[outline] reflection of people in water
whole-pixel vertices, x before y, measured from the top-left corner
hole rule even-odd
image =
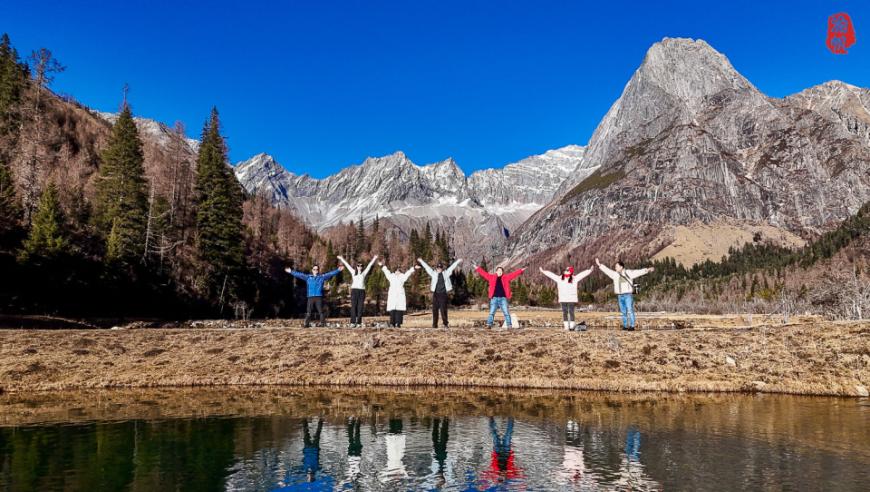
[[[619,485],[629,487],[633,489],[645,488],[650,484],[655,484],[655,481],[646,475],[643,464],[640,461],[640,455],[641,435],[639,429],[633,426],[629,426],[626,431],[625,449],[621,460],[619,472],[619,478],[616,483]]]
[[[389,429],[385,438],[387,457],[387,465],[381,476],[387,481],[399,478],[404,478],[408,476],[403,462],[405,450],[406,437],[403,432],[403,423],[401,419],[389,419],[388,425]]]
[[[298,467],[288,471],[285,479],[279,483],[277,488],[271,489],[275,492],[332,490],[334,486],[334,479],[327,474],[318,475],[320,468],[320,440],[323,424],[323,420],[319,417],[313,438],[310,431],[308,418],[303,421],[303,465],[302,470],[304,478],[298,475]]]
[[[629,461],[639,461],[640,449],[640,433],[638,429],[632,426],[627,429],[625,453]]]
[[[514,453],[512,447],[512,439],[514,420],[512,417],[508,417],[504,433],[499,433],[495,419],[490,416],[489,425],[493,441],[493,449],[490,469],[488,475],[491,480],[500,482],[522,478],[522,471],[516,464],[514,458]]]
[[[360,420],[356,417],[351,417],[348,421],[347,425],[348,445],[348,463],[347,478],[349,482],[353,482],[359,477],[361,466],[362,443],[360,436]]]
[[[437,489],[443,487],[446,481],[445,474],[445,464],[447,457],[447,445],[449,437],[449,422],[447,418],[434,418],[432,424],[433,457],[435,461],[432,466],[433,472],[437,474]],[[437,469],[435,465],[437,461]]]
[[[320,438],[323,425],[323,420],[318,418],[317,428],[313,440],[310,434],[308,419],[303,420],[304,432],[303,465],[309,482],[313,482],[320,467],[319,461],[320,453]]]
[[[444,467],[447,456],[447,444],[449,436],[449,422],[447,418],[440,419],[436,417],[433,421],[432,431],[433,451],[434,457],[438,464],[438,470],[443,476]]]
[[[584,446],[580,424],[572,420],[568,420],[566,424],[566,436],[561,474],[565,479],[575,487],[583,489],[595,489],[598,482],[598,477],[586,469],[584,453]]]

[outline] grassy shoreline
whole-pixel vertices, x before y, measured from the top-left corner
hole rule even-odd
[[[513,331],[475,329],[480,314],[457,314],[450,330],[421,328],[429,321],[425,316],[414,317],[402,330],[322,328],[300,329],[296,320],[248,323],[257,328],[233,328],[231,324],[195,322],[194,327],[109,330],[0,330],[0,389],[13,394],[63,390],[213,386],[431,386],[524,388],[634,392],[752,392],[859,397],[870,384],[870,323],[834,323],[808,317],[785,326],[764,324],[743,325],[741,317],[706,317],[687,315],[648,315],[644,322],[649,329],[631,333],[616,330],[610,313],[585,314],[592,328],[586,333],[568,333],[557,328],[557,312],[526,313],[521,318],[534,327]],[[685,329],[663,329],[678,320]]]

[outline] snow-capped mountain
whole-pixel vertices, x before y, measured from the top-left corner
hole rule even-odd
[[[259,154],[235,165],[236,176],[249,192],[267,196],[275,205],[295,210],[309,225],[321,230],[360,218],[370,220],[377,216],[387,219],[406,234],[413,227],[421,227],[427,221],[452,232],[456,253],[477,255],[486,253],[502,241],[504,229],[511,231],[551,199],[564,180],[579,167],[583,160],[584,148],[572,145],[527,158],[499,169],[486,169],[467,176],[452,158],[436,163],[421,166],[414,163],[402,152],[366,160],[360,164],[348,167],[336,174],[319,180],[306,175],[296,175],[288,171],[267,154]]]
[[[673,227],[728,222],[728,228],[764,224],[793,235],[812,236],[851,215],[870,198],[870,148],[868,139],[870,91],[834,81],[783,99],[767,97],[736,71],[726,57],[701,40],[667,38],[651,47],[643,61],[590,138],[581,167],[590,174],[574,173],[580,179],[566,180],[552,202],[533,215],[512,236],[507,253],[519,263],[537,257],[541,262],[568,254],[646,257],[674,242]]]
[[[134,117],[134,120],[140,133],[143,137],[147,138],[154,143],[164,148],[169,148],[170,144],[177,135],[175,131],[164,124],[155,120],[141,117]],[[184,137],[189,152],[194,153],[198,152],[199,144],[199,140]],[[94,112],[100,117],[113,124],[117,121],[118,113],[102,112]]]

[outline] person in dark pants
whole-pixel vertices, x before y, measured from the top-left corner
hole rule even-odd
[[[575,330],[575,309],[578,299],[577,285],[581,280],[590,275],[593,271],[592,267],[575,275],[573,266],[567,266],[560,277],[552,272],[539,268],[540,272],[557,283],[558,300],[561,305],[563,316],[563,325],[565,330],[571,331]],[[581,322],[579,327],[581,331],[585,331],[585,322]]]
[[[323,309],[323,286],[325,281],[337,275],[343,270],[344,266],[339,266],[337,269],[322,275],[319,272],[319,265],[314,265],[310,274],[299,272],[294,270],[290,267],[286,268],[285,271],[298,279],[305,281],[307,285],[307,305],[304,326],[310,328],[310,320],[313,309],[317,310],[319,317],[321,326],[325,325],[325,317]]]
[[[450,277],[455,268],[462,262],[462,259],[458,259],[445,270],[442,264],[438,264],[435,269],[429,266],[422,258],[418,258],[418,261],[431,278],[430,290],[433,294],[433,328],[437,328],[439,315],[445,328],[449,327],[447,312],[448,296],[453,287],[451,282]]]
[[[404,285],[413,273],[421,267],[416,265],[405,272],[398,271],[392,272],[381,262],[379,262],[386,279],[389,283],[389,287],[387,299],[387,310],[390,316],[389,326],[397,328],[402,327],[404,314],[406,310],[406,295]]]
[[[351,327],[357,327],[362,326],[362,319],[365,301],[365,281],[367,276],[378,257],[376,254],[365,268],[359,262],[355,269],[341,256],[337,257],[352,275],[351,294]]]

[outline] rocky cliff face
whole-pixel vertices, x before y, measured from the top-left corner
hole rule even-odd
[[[670,243],[672,226],[730,220],[739,223],[764,223],[802,235],[811,235],[853,214],[870,196],[870,148],[867,137],[868,91],[840,83],[828,83],[784,99],[766,97],[736,71],[724,56],[701,40],[667,39],[652,46],[639,68],[593,134],[580,167],[590,174],[563,184],[553,201],[521,225],[505,250],[516,261],[532,259],[543,261],[569,254],[647,256]]]
[[[525,159],[502,168],[479,171],[467,177],[453,159],[423,166],[416,165],[402,152],[376,158],[368,158],[361,164],[349,167],[332,176],[319,180],[306,175],[298,176],[286,170],[267,154],[260,154],[235,166],[236,176],[249,192],[266,195],[276,205],[294,210],[309,224],[321,230],[361,218],[370,220],[377,216],[393,224],[404,234],[408,234],[411,228],[422,227],[427,221],[450,232],[458,255],[478,257],[492,252],[504,240],[504,229],[511,231],[552,198],[559,186],[583,161],[584,147],[569,146]]]

